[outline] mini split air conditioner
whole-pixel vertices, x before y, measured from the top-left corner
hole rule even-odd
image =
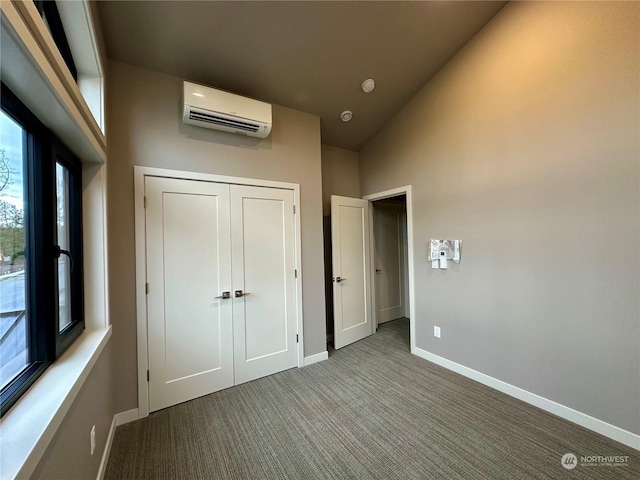
[[[245,97],[185,81],[183,88],[183,122],[191,125],[260,138],[266,138],[270,133],[272,125],[272,108],[270,104]]]

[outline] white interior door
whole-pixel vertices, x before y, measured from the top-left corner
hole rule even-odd
[[[242,186],[231,186],[232,241],[233,247],[233,283],[234,367],[236,384],[245,382],[297,366],[297,337],[294,228],[293,191],[274,188]]]
[[[368,201],[349,197],[331,196],[332,254],[334,307],[334,347],[338,349],[372,334],[370,269],[369,221]]]
[[[403,231],[404,225],[404,206],[377,202],[374,205],[375,270],[376,306],[376,318],[378,324],[404,317],[406,308],[405,299],[405,274],[404,269],[405,257],[403,245],[404,239]]]
[[[149,407],[153,411],[229,387],[233,385],[232,298],[219,298],[223,292],[231,292],[231,273],[229,185],[167,178],[146,177],[145,181],[148,296],[147,301],[148,323],[149,385]]]

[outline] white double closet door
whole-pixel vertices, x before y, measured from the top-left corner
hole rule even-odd
[[[293,367],[297,365],[297,335],[293,190],[157,177],[145,177],[146,212],[147,294],[149,376],[149,407],[153,411]]]

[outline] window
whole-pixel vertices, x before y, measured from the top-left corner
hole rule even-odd
[[[1,336],[0,361],[0,389],[4,387],[28,365],[27,335],[27,319],[29,314],[25,301],[26,297],[25,268],[26,268],[24,211],[25,205],[24,191],[23,150],[26,137],[26,132],[22,127],[1,111],[0,120],[0,301],[0,332]]]
[[[78,77],[77,70],[58,10],[55,0],[33,0],[48,29],[73,78],[77,83]]]
[[[50,364],[64,352],[84,329],[82,275],[82,205],[81,166],[78,160],[3,84],[1,94],[0,129],[0,356],[0,390],[1,410],[2,416]]]

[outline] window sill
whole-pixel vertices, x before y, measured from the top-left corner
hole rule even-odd
[[[112,334],[110,327],[85,331],[67,351],[51,366],[45,372],[0,421],[0,478],[29,477],[37,465]]]

